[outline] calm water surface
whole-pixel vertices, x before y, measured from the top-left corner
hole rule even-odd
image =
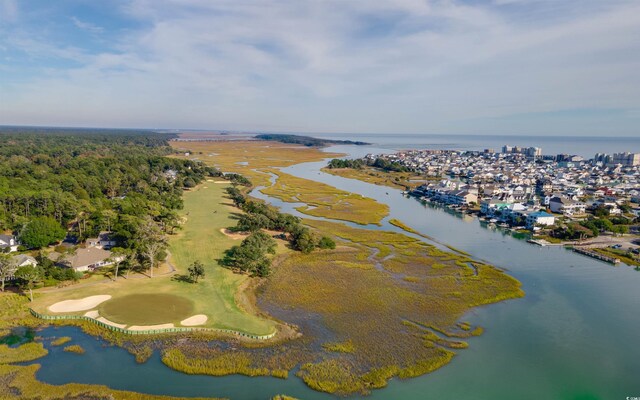
[[[628,396],[640,396],[640,352],[637,345],[640,335],[640,273],[625,265],[614,267],[556,247],[541,248],[513,238],[502,232],[489,230],[473,218],[459,218],[441,210],[426,208],[414,200],[405,198],[397,190],[333,176],[319,172],[324,162],[301,164],[286,168],[285,172],[323,182],[385,202],[392,210],[382,229],[398,230],[386,222],[390,218],[397,218],[418,230],[504,269],[522,282],[527,297],[475,309],[463,318],[485,328],[485,335],[470,339],[470,348],[458,352],[452,363],[429,375],[405,381],[393,380],[386,389],[375,391],[369,398],[382,399],[624,399]],[[240,376],[216,377],[184,375],[163,366],[157,354],[146,364],[138,365],[127,352],[85,335],[75,328],[49,328],[40,333],[44,336],[71,336],[88,351],[82,356],[63,352],[58,348],[50,348],[51,354],[39,361],[43,365],[37,377],[46,382],[58,384],[72,382],[105,384],[113,388],[180,396],[213,396],[237,399],[263,399],[281,393],[304,399],[329,399],[334,397],[309,390],[299,379],[249,378]],[[364,147],[336,147],[329,150],[349,152],[353,156],[385,149]],[[274,205],[284,205],[272,198]],[[287,212],[292,206],[285,203]]]

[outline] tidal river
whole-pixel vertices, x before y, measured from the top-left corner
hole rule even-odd
[[[624,399],[640,395],[640,272],[626,265],[614,267],[557,247],[540,248],[501,232],[488,229],[472,218],[459,218],[441,210],[426,208],[415,200],[406,198],[397,190],[333,176],[320,172],[325,162],[299,164],[283,170],[287,173],[322,182],[375,199],[389,205],[391,212],[381,227],[367,228],[398,230],[386,222],[390,218],[396,218],[419,231],[504,269],[523,283],[526,297],[475,309],[463,319],[484,327],[486,333],[469,341],[469,349],[461,350],[451,363],[429,375],[404,381],[394,380],[384,389],[375,391],[367,398],[374,399]],[[74,382],[104,384],[114,388],[148,393],[181,396],[211,396],[238,399],[266,399],[279,393],[306,399],[329,399],[333,396],[309,390],[296,376],[286,380],[267,378],[190,376],[169,369],[161,363],[157,354],[146,364],[138,365],[127,352],[85,335],[75,328],[49,328],[40,334],[71,335],[88,351],[82,356],[63,352],[56,348],[50,348],[50,355],[36,362],[43,364],[38,379],[55,384]],[[354,156],[381,150],[370,147],[334,147],[328,150],[348,153]],[[292,205],[261,195],[267,200],[290,213]]]

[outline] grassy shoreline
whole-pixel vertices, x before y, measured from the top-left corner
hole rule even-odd
[[[296,209],[301,212],[308,215],[352,222],[363,225],[374,224],[379,225],[384,217],[388,215],[389,209],[387,205],[378,202],[373,199],[341,190],[332,186],[288,174],[275,170],[268,171],[278,176],[275,184],[260,191],[263,193],[278,198],[286,202],[301,202],[307,205]]]

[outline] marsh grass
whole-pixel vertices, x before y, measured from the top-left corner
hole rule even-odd
[[[85,352],[85,350],[82,346],[78,345],[72,345],[64,347],[63,351],[78,354],[84,354]]]
[[[52,346],[61,346],[71,341],[72,339],[72,338],[67,336],[63,336],[53,340],[51,343]]]
[[[176,158],[198,159],[227,173],[232,172],[241,174],[250,179],[256,186],[269,186],[269,174],[261,170],[277,167],[285,167],[304,162],[320,161],[328,157],[340,157],[345,154],[323,152],[317,148],[299,145],[260,141],[219,141],[215,142],[170,142],[171,146],[177,150],[188,150],[192,152],[187,158],[183,155],[175,155]]]
[[[7,345],[0,345],[0,364],[6,364],[30,361],[40,358],[48,354],[48,352],[41,343],[31,342],[32,343],[27,343],[14,348]]]
[[[322,345],[324,349],[331,352],[346,353],[355,353],[356,349],[352,341],[348,340],[344,342],[338,342],[326,343]]]
[[[393,232],[372,231],[348,227],[342,224],[311,220],[304,220],[306,224],[324,234],[331,235],[342,241],[341,251],[309,255],[292,254],[282,262],[265,285],[263,295],[267,301],[287,307],[295,307],[321,316],[326,326],[344,341],[325,343],[324,350],[333,356],[329,359],[321,357],[304,365],[298,374],[313,389],[339,394],[365,392],[371,388],[384,386],[387,380],[394,376],[406,378],[430,372],[448,363],[456,353],[452,351],[468,347],[466,342],[448,339],[457,335],[467,337],[473,334],[457,325],[459,318],[474,306],[522,296],[519,283],[495,268],[476,261],[464,255],[443,251],[408,236]],[[346,352],[335,351],[348,341],[354,350]],[[428,332],[431,326],[437,331],[447,333],[446,338]],[[469,263],[473,263],[478,271],[477,276]],[[378,263],[383,269],[375,268]],[[408,320],[417,323],[404,323]]]
[[[255,366],[255,359],[251,357],[250,353],[245,351],[225,352],[218,349],[208,348],[189,349],[171,348],[164,351],[162,357],[162,362],[171,368],[189,374],[201,374],[219,376],[234,374],[240,374],[248,376],[272,376],[285,379],[288,375],[288,369],[282,368],[278,368],[270,369],[266,367],[259,367]]]
[[[40,366],[35,364],[27,366],[0,365],[0,395],[2,399],[30,400],[91,399],[146,400],[178,400],[178,398],[166,396],[159,396],[114,390],[110,389],[105,386],[97,385],[77,384],[51,385],[40,382],[34,377]],[[207,400],[202,397],[198,400]]]
[[[302,202],[308,205],[296,209],[305,214],[332,219],[349,221],[364,225],[371,224],[380,224],[381,220],[388,214],[389,210],[388,206],[366,197],[341,190],[332,186],[287,174],[277,170],[268,170],[279,177],[273,186],[260,190],[265,194],[278,198],[286,202]]]
[[[351,179],[355,179],[373,184],[387,186],[392,188],[404,190],[418,186],[421,183],[415,182],[411,182],[410,179],[421,178],[410,173],[392,172],[383,171],[372,167],[364,167],[363,169],[343,168],[321,168],[323,172],[342,177]]]

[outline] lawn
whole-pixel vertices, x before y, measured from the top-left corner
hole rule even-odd
[[[196,303],[196,314],[206,314],[216,327],[234,329],[261,335],[272,333],[276,326],[273,321],[249,314],[238,307],[235,298],[241,285],[250,278],[244,275],[239,275],[219,266],[217,261],[222,257],[224,251],[239,243],[223,234],[220,229],[236,225],[232,215],[238,211],[223,194],[228,184],[207,183],[185,194],[185,206],[182,214],[187,218],[181,232],[170,240],[172,260],[181,273],[185,273],[189,265],[197,260],[205,264],[206,276],[198,284],[178,283],[181,287],[180,294],[187,296]]]
[[[275,329],[276,322],[246,312],[237,305],[235,297],[240,295],[240,286],[251,278],[236,274],[218,265],[217,260],[221,258],[224,251],[239,242],[224,235],[220,230],[236,224],[232,214],[237,211],[226,198],[224,190],[228,185],[207,182],[195,189],[186,193],[184,197],[185,202],[182,214],[185,219],[181,232],[170,238],[171,263],[178,269],[175,274],[156,272],[156,276],[151,279],[141,274],[132,274],[129,279],[120,278],[117,282],[107,280],[51,292],[38,294],[32,306],[37,311],[48,315],[47,307],[59,301],[71,299],[79,299],[93,295],[108,294],[113,298],[101,305],[101,312],[110,304],[133,295],[177,295],[188,300],[192,305],[192,311],[190,315],[201,314],[207,315],[208,319],[204,326],[236,330],[257,335],[271,334]],[[123,314],[119,314],[109,308],[106,312],[128,325],[139,325],[142,320],[150,321],[152,317],[154,323],[176,323],[183,319],[175,314],[167,315],[168,320],[159,321],[146,307],[132,313],[123,309]],[[175,279],[177,275],[187,274],[187,269],[192,262],[198,260],[205,265],[206,276],[196,284]],[[125,301],[124,308],[131,307],[131,301]]]

